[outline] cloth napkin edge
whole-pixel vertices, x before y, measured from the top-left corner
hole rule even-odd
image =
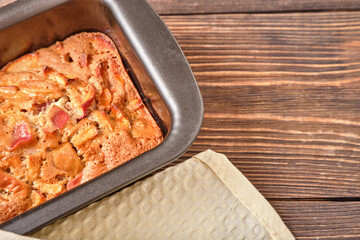
[[[19,235],[11,232],[5,231],[0,229],[0,239],[13,240],[42,240],[40,239],[27,236]]]
[[[274,239],[288,240],[295,239],[290,231],[280,217],[276,211],[266,199],[240,171],[232,164],[224,154],[218,153],[209,149],[192,157],[200,161],[210,168],[239,201],[242,202],[267,229],[271,234]],[[244,194],[245,190],[247,194]]]

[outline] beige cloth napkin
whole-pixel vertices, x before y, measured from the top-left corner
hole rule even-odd
[[[279,216],[266,200],[243,175],[230,162],[224,155],[209,150],[199,154],[188,160],[135,184],[116,193],[44,228],[31,236],[39,238],[52,240],[61,239],[260,239],[281,239],[290,240],[294,238]],[[12,236],[13,238],[8,237],[8,233],[0,232],[0,239],[24,239]]]

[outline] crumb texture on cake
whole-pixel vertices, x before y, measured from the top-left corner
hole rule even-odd
[[[0,70],[0,222],[3,222],[25,211],[59,195],[153,148],[162,142],[163,138],[161,130],[144,104],[124,67],[120,56],[112,40],[102,33],[79,33],[51,46],[23,56],[9,63]]]

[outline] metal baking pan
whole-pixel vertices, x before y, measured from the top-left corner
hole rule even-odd
[[[86,31],[98,31],[106,34],[113,39],[127,67],[146,104],[152,108],[166,135],[165,139],[161,145],[102,175],[84,184],[14,218],[0,225],[0,229],[21,234],[28,234],[34,232],[42,227],[120,189],[178,158],[189,148],[197,136],[200,129],[203,117],[203,104],[201,95],[189,65],[180,48],[171,33],[156,13],[145,0],[19,0],[14,3],[0,9],[0,67],[6,63],[26,53],[45,47],[76,33]]]

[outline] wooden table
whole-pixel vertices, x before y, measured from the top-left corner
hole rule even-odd
[[[231,161],[258,189],[272,204],[297,239],[360,239],[360,0],[238,0],[149,0],[151,4],[160,14],[180,44],[193,70],[204,99],[205,113],[202,129],[196,141],[180,161],[209,148],[226,155]]]
[[[272,204],[297,239],[360,239],[360,0],[238,0],[149,0],[172,31],[183,50],[194,72],[204,99],[205,115],[202,129],[193,146],[177,163],[209,148],[226,155],[231,161],[259,190]],[[1,5],[15,0],[0,0]]]

